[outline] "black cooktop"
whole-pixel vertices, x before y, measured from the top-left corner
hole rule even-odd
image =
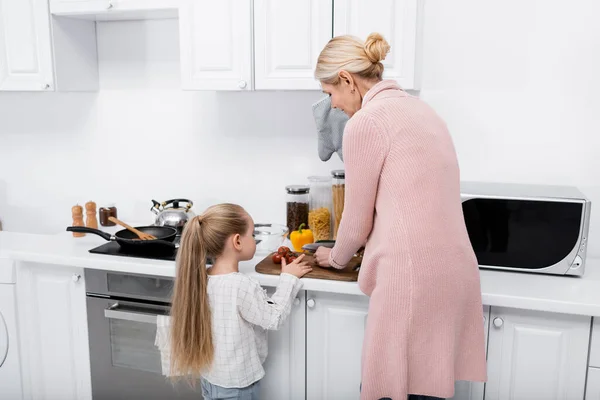
[[[141,251],[124,250],[117,242],[108,242],[104,244],[88,251],[91,253],[107,255],[140,258],[175,261],[177,252],[177,250],[166,250],[162,249],[155,251],[149,251],[145,248]],[[180,239],[178,236],[174,241],[174,243],[178,243]]]

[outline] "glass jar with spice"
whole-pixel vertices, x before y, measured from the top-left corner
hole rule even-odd
[[[105,226],[115,226],[115,223],[109,220],[108,218],[112,216],[112,217],[117,218],[117,209],[114,204],[111,203],[104,206],[99,209],[99,213],[100,225]]]
[[[336,239],[344,208],[345,194],[345,170],[335,170],[331,172],[331,174],[333,179],[332,184],[332,192],[333,214],[333,222],[334,226],[333,233],[333,238]]]
[[[291,185],[286,187],[287,196],[286,196],[287,226],[289,230],[289,234],[298,229],[301,224],[308,226],[309,196],[310,189],[308,186],[300,185]]]
[[[312,176],[307,178],[310,186],[308,224],[313,233],[315,241],[328,240],[332,237],[331,223],[332,195],[332,178],[328,176]]]

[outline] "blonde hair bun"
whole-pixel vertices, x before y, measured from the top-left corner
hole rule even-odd
[[[382,35],[378,33],[370,33],[367,38],[364,45],[364,49],[368,59],[373,63],[377,63],[383,61],[386,57],[390,50],[390,45]]]

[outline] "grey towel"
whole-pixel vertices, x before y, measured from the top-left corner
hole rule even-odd
[[[319,156],[322,161],[328,161],[335,151],[343,162],[342,146],[343,132],[349,117],[342,111],[331,107],[331,98],[328,96],[313,105],[313,113],[316,125],[318,136],[318,150]]]

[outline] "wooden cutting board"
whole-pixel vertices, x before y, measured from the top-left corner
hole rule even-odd
[[[311,265],[313,265],[313,270],[305,276],[307,278],[322,279],[351,282],[357,281],[359,271],[353,269],[358,266],[359,266],[362,261],[362,257],[354,257],[346,268],[342,270],[340,270],[333,268],[322,268],[314,265],[314,259],[313,255],[306,254],[304,260],[306,261]],[[271,253],[255,267],[256,272],[264,274],[275,275],[279,275],[281,272],[281,264],[275,264],[272,260],[272,255],[275,253]]]

